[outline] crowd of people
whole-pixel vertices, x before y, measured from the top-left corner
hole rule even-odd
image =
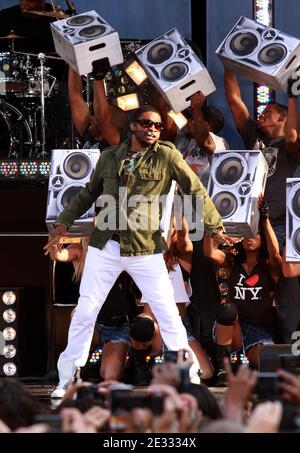
[[[200,91],[191,96],[191,106],[182,112],[186,119],[186,126],[180,130],[168,114],[169,106],[155,89],[151,101],[128,114],[107,100],[104,79],[108,68],[101,67],[94,75],[92,112],[83,97],[82,78],[69,67],[68,92],[72,117],[82,148],[99,148],[100,156],[91,180],[55,220],[55,236],[49,238],[44,252],[54,261],[74,263],[74,284],[80,285],[80,297],[71,317],[67,346],[58,359],[59,382],[51,396],[62,401],[55,411],[60,431],[67,432],[276,432],[281,428],[296,429],[296,417],[290,417],[291,409],[300,405],[300,378],[284,370],[278,370],[275,394],[262,394],[258,374],[260,350],[263,345],[278,343],[290,344],[300,320],[299,263],[285,262],[286,179],[295,175],[300,164],[300,151],[297,97],[289,90],[287,106],[271,101],[255,121],[242,99],[236,75],[224,67],[224,84],[229,108],[246,150],[261,150],[269,166],[265,191],[259,199],[260,225],[255,237],[229,237],[220,216],[206,189],[214,151],[231,149],[227,140],[219,135],[224,125],[224,115],[216,108],[206,104],[205,96]],[[53,430],[47,409],[32,398],[20,384],[9,380],[0,383],[0,432],[47,432]],[[178,217],[173,199],[190,195],[195,212],[204,222],[204,238],[194,241],[183,211]],[[78,380],[78,370],[84,367],[88,359],[95,329],[98,333],[102,353],[98,373],[99,385]],[[67,243],[68,231],[72,224],[97,201],[94,233],[75,243]],[[228,386],[225,401],[220,405],[208,388],[210,386]],[[248,364],[241,365],[234,374],[230,367],[233,355],[245,357]],[[165,205],[156,209],[149,205],[155,197],[167,197]],[[131,386],[147,386],[139,400]],[[199,212],[198,198],[202,199],[203,211]],[[12,407],[11,393],[16,396],[16,405]],[[114,217],[113,227],[107,220],[112,213]],[[124,205],[131,199],[138,199],[137,203]],[[107,211],[107,200],[115,200]],[[126,229],[121,222],[126,218]]]

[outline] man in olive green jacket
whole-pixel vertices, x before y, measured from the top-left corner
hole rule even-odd
[[[158,322],[163,340],[169,350],[189,349],[186,333],[178,313],[162,252],[164,244],[159,226],[162,210],[152,201],[169,192],[172,180],[176,180],[184,193],[203,198],[204,222],[204,229],[219,242],[230,242],[230,238],[225,235],[221,218],[201,182],[185,162],[173,143],[158,141],[162,126],[160,112],[151,106],[144,106],[137,110],[130,124],[132,138],[121,144],[107,149],[101,154],[92,179],[67,207],[56,220],[56,238],[50,240],[48,248],[61,236],[66,235],[68,229],[74,221],[86,212],[97,199],[102,208],[98,215],[96,228],[91,237],[85,263],[80,289],[80,298],[69,329],[68,345],[58,359],[58,367],[60,382],[51,397],[62,397],[69,382],[73,377],[76,368],[84,365],[87,359],[96,318],[99,311],[116,279],[122,271],[126,271],[133,279],[149,303]]]

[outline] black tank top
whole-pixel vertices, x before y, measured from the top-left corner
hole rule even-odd
[[[258,263],[254,267],[250,275],[247,275],[247,273],[240,263],[236,263],[233,268],[228,281],[229,287],[228,297],[229,301],[235,303],[237,307],[239,319],[240,322],[259,326],[267,327],[271,309],[272,307],[272,300],[270,293],[273,289],[273,281],[266,265]]]

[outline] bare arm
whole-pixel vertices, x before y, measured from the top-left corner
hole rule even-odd
[[[263,220],[263,227],[265,235],[269,257],[268,262],[271,274],[276,283],[277,283],[281,274],[282,268],[282,260],[279,248],[279,244],[274,231],[270,222],[268,218]]]
[[[300,276],[300,263],[296,262],[287,262],[286,259],[286,248],[285,246],[283,250],[282,263],[282,271],[284,276],[287,277],[293,277]]]
[[[91,127],[90,132],[93,137],[97,137],[101,132],[104,139],[111,145],[115,145],[120,143],[120,133],[114,118],[114,109],[116,108],[109,104],[106,95],[103,80],[94,80],[94,100],[93,104],[94,108],[94,116]]]
[[[177,127],[175,123],[172,118],[167,114],[170,109],[168,105],[158,91],[156,91],[154,97],[153,103],[154,105],[159,111],[161,115],[162,120],[164,127],[161,134],[161,140],[167,140],[172,142],[175,138],[177,134]]]
[[[81,245],[77,244],[72,244],[70,245],[66,248],[62,248],[62,249],[56,244],[51,246],[50,253],[50,257],[53,261],[66,262],[66,263],[71,262],[80,258],[82,252],[82,248]]]
[[[225,91],[228,103],[235,123],[238,129],[242,130],[244,126],[250,115],[247,107],[243,101],[241,95],[239,85],[235,74],[230,71],[226,68],[224,68],[224,77]]]
[[[71,111],[72,120],[76,129],[80,135],[83,135],[91,120],[91,114],[89,108],[87,104],[83,98],[83,90],[81,76],[78,75],[75,70],[69,67],[68,78],[68,93]]]
[[[202,92],[196,92],[191,98],[191,105],[193,114],[194,130],[194,138],[197,143],[201,148],[203,150],[209,154],[213,154],[215,150],[215,143],[211,136],[210,136],[208,128],[205,122],[201,108],[205,100],[205,97]]]
[[[289,97],[288,102],[288,113],[286,125],[285,142],[286,148],[291,152],[299,152],[300,146],[299,147],[298,130],[298,120],[297,101],[297,97]]]
[[[203,252],[205,256],[209,258],[216,264],[221,265],[225,263],[226,259],[226,254],[217,247],[217,245],[214,240],[205,233],[205,235],[203,243]]]

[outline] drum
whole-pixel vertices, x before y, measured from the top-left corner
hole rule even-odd
[[[13,54],[10,52],[0,52],[0,95],[7,95],[11,93],[18,93],[22,92],[26,89],[28,85],[26,81],[27,62],[25,56],[21,55]]]
[[[27,79],[28,85],[27,89],[20,95],[28,98],[41,97],[41,71],[40,67],[34,69],[33,73],[29,75]],[[44,67],[44,96],[49,98],[52,93],[55,85],[56,85],[56,78],[50,74],[51,67]]]
[[[0,100],[0,158],[24,157],[30,156],[32,148],[33,142],[31,128],[20,110],[7,102]]]

